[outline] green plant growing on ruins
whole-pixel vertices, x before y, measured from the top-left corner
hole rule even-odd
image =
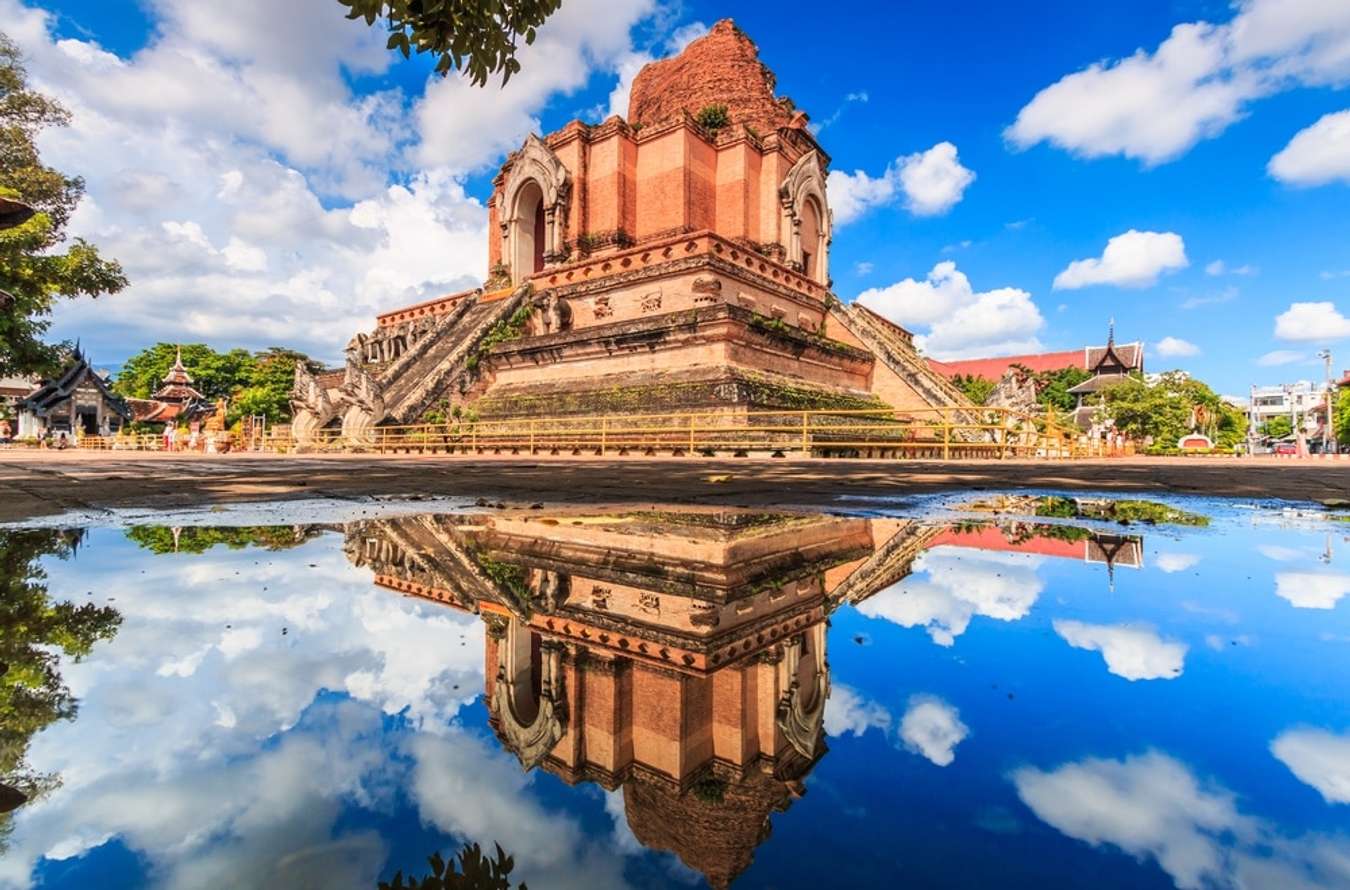
[[[348,9],[347,19],[363,19],[370,27],[380,20],[388,33],[387,48],[400,51],[406,60],[413,51],[434,57],[436,73],[446,75],[452,70],[463,71],[472,85],[484,86],[490,76],[501,72],[503,87],[522,68],[516,56],[519,41],[529,45],[535,41],[539,28],[561,7],[561,0],[497,0],[487,3],[476,0],[337,0]]]
[[[41,557],[72,558],[84,536],[82,532],[43,529],[0,531],[0,687],[0,801],[5,812],[58,786],[60,777],[35,773],[25,760],[32,736],[56,721],[75,718],[78,704],[58,672],[60,654],[77,661],[88,655],[96,642],[113,638],[121,622],[121,615],[114,607],[53,601],[48,594],[45,571],[40,564]],[[9,816],[0,816],[0,849],[9,830]]]
[[[125,288],[128,282],[118,262],[101,258],[95,246],[78,237],[62,250],[69,221],[84,193],[84,181],[42,164],[36,143],[41,130],[68,125],[71,114],[57,102],[30,89],[17,45],[0,32],[0,194],[31,206],[36,212],[23,223],[0,231],[0,375],[36,373],[55,374],[66,352],[66,345],[43,343],[57,298],[114,294]]]
[[[710,104],[701,108],[695,116],[696,122],[703,128],[715,134],[730,124],[730,119],[728,106],[724,104]]]
[[[975,375],[957,374],[951,378],[953,383],[976,405],[985,405],[996,388],[996,384],[986,378]]]
[[[526,300],[509,318],[497,322],[482,339],[474,353],[466,361],[465,366],[468,371],[475,371],[481,362],[497,344],[520,338],[534,310],[533,305]]]
[[[495,845],[495,858],[486,857],[477,843],[465,845],[454,860],[445,861],[438,852],[427,858],[431,873],[421,878],[405,877],[400,869],[391,881],[378,883],[379,890],[512,890],[510,875],[514,868],[514,858],[505,853],[499,845]],[[518,884],[518,890],[527,890],[525,882]]]
[[[701,777],[691,784],[690,789],[691,794],[699,801],[709,804],[721,804],[725,801],[725,797],[728,786],[727,781],[710,774]]]

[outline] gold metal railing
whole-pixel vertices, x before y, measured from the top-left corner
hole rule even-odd
[[[310,452],[355,451],[378,453],[561,454],[612,456],[637,455],[742,455],[757,454],[839,457],[999,458],[1018,457],[1065,458],[1086,455],[1075,430],[1061,429],[1049,415],[1033,415],[1002,408],[928,408],[903,411],[853,410],[754,411],[739,413],[676,413],[491,420],[453,420],[446,423],[375,427],[360,435],[345,435],[339,430],[321,430],[295,447]]]

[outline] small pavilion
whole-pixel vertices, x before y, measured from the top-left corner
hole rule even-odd
[[[129,399],[135,422],[149,424],[166,424],[192,421],[212,412],[215,407],[204,395],[193,386],[193,380],[183,365],[180,346],[174,364],[162,379],[160,387],[155,391],[150,399]]]

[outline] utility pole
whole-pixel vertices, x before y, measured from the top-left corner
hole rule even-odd
[[[1330,348],[1325,348],[1318,352],[1318,357],[1323,359],[1325,368],[1325,387],[1324,398],[1326,410],[1323,431],[1322,453],[1330,453],[1331,430],[1333,423],[1332,372],[1332,353]]]

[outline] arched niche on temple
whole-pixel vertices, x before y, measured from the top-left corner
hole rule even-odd
[[[516,619],[510,619],[498,647],[497,675],[490,707],[504,742],[518,757],[526,771],[541,763],[562,737],[567,716],[562,670],[562,644],[543,640],[539,634]]]
[[[829,286],[828,255],[831,240],[831,220],[826,194],[826,180],[819,153],[813,150],[806,153],[793,164],[779,189],[788,264],[811,279],[823,285]]]
[[[830,691],[829,669],[825,653],[825,627],[821,623],[788,640],[783,647],[783,658],[779,663],[781,696],[777,708],[777,725],[789,745],[804,758],[815,759],[821,741],[825,708]]]
[[[502,191],[501,256],[510,269],[511,282],[518,285],[565,255],[567,203],[570,190],[569,174],[561,161],[540,138],[531,134],[514,158]]]

